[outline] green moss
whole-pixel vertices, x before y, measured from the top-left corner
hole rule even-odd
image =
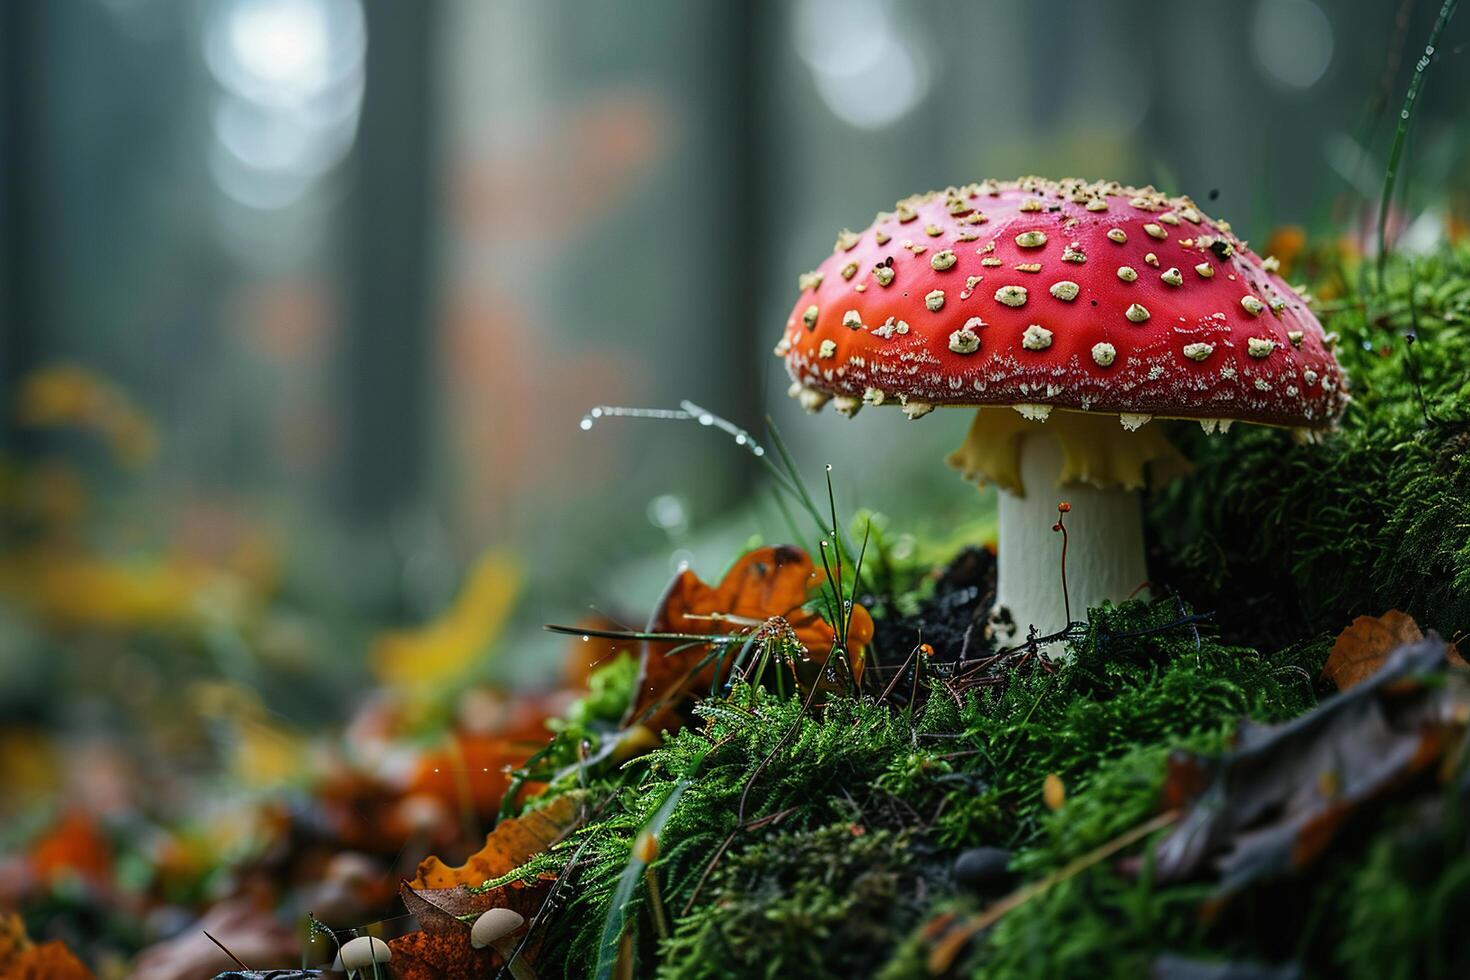
[[[708,899],[680,921],[673,937],[659,948],[660,976],[670,980],[694,980],[746,976],[798,976],[810,978],[844,978],[868,973],[875,962],[885,961],[923,913],[909,832],[867,831],[857,824],[838,824],[803,832],[779,833],[732,856],[710,878]]]
[[[1179,586],[1201,606],[1217,610],[1231,637],[1276,644],[1341,627],[1354,616],[1400,608],[1448,636],[1470,629],[1470,326],[1470,251],[1461,250],[1421,261],[1416,267],[1394,266],[1383,297],[1360,309],[1349,302],[1326,315],[1325,324],[1343,337],[1337,354],[1351,377],[1353,397],[1338,433],[1315,445],[1294,445],[1286,432],[1238,425],[1225,437],[1206,438],[1195,429],[1182,434],[1197,471],[1168,489],[1153,509],[1151,527],[1162,548],[1154,573]]]
[[[864,700],[839,697],[818,713],[802,714],[800,701],[746,686],[700,707],[707,724],[678,732],[665,747],[629,764],[608,810],[553,853],[578,865],[569,908],[554,921],[551,947],[564,951],[568,972],[591,973],[617,884],[629,863],[632,840],[676,786],[688,785],[659,833],[658,871],[665,905],[675,919],[674,938],[660,947],[654,941],[643,888],[634,892],[625,913],[637,934],[640,960],[672,976],[724,976],[711,950],[738,935],[742,970],[767,962],[812,971],[814,951],[896,949],[895,940],[918,915],[915,876],[923,878],[924,904],[956,893],[948,870],[959,849],[987,842],[1016,849],[1018,870],[1039,874],[1105,841],[1154,812],[1164,757],[1173,746],[1217,749],[1238,717],[1285,718],[1312,705],[1321,646],[1297,647],[1270,658],[1216,641],[1174,601],[1097,609],[1069,664],[1052,671],[1024,665],[1001,678],[1005,682],[955,700],[937,685],[918,717]],[[1053,815],[1041,801],[1041,781],[1050,772],[1061,776],[1069,791],[1067,806]],[[811,929],[757,925],[770,907]],[[880,944],[869,911],[882,902],[891,906]],[[861,962],[875,970],[882,957],[864,955]],[[747,827],[735,834],[743,802]]]
[[[916,927],[945,911],[969,915],[985,903],[956,884],[950,870],[960,849],[984,844],[1012,850],[1011,870],[1034,882],[1155,816],[1171,751],[1222,752],[1241,717],[1278,722],[1310,710],[1327,691],[1318,678],[1333,636],[1354,615],[1397,607],[1450,635],[1470,628],[1470,279],[1464,250],[1394,269],[1383,296],[1359,307],[1345,300],[1327,314],[1356,395],[1337,435],[1299,447],[1283,432],[1239,425],[1225,438],[1182,433],[1198,469],[1152,504],[1153,573],[1183,597],[1097,609],[1062,666],[1022,662],[961,695],[932,675],[920,711],[842,697],[807,713],[796,699],[744,686],[701,705],[704,726],[685,728],[659,750],[620,768],[564,775],[554,788],[590,784],[608,806],[534,868],[568,874],[567,905],[551,918],[541,969],[581,976],[595,971],[607,932],[631,931],[639,975],[674,977],[923,975],[926,949]],[[1455,806],[1431,814],[1378,816],[1310,873],[1265,884],[1214,919],[1200,916],[1208,885],[1155,887],[1146,860],[1134,875],[1099,862],[1019,906],[971,944],[956,972],[980,977],[1145,976],[1159,953],[1300,965],[1308,976],[1460,975],[1467,971],[1456,927],[1470,912],[1470,838]],[[657,939],[631,843],[658,813],[659,856],[655,865],[673,936]],[[879,563],[872,606],[881,617],[914,609],[914,569]],[[584,736],[603,737],[627,689],[621,679],[590,699],[604,707],[571,721],[558,740],[564,755]],[[1042,799],[1043,780],[1054,773],[1065,785],[1066,802],[1053,812]],[[1380,826],[1407,826],[1413,832],[1372,834]]]

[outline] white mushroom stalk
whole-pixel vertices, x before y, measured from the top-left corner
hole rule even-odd
[[[1088,608],[1106,601],[1116,603],[1143,594],[1147,583],[1140,492],[1150,463],[1156,477],[1169,476],[1187,464],[1155,427],[1142,428],[1148,417],[1052,412],[1045,406],[1023,404],[1012,411],[1003,408],[979,409],[965,443],[948,460],[971,481],[997,484],[999,498],[997,592],[988,627],[996,642],[1009,643],[1058,634],[1071,622],[1085,619]],[[1058,519],[1058,503],[1070,504],[1066,519],[1065,590],[1063,583],[1063,536],[1052,529]]]

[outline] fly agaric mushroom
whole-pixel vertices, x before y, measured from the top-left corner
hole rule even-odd
[[[1000,639],[1055,633],[1068,625],[1066,609],[1122,601],[1146,583],[1140,498],[1148,465],[1156,482],[1182,469],[1185,461],[1150,419],[1197,419],[1207,433],[1224,432],[1237,420],[1310,432],[1333,427],[1346,401],[1344,376],[1306,298],[1276,275],[1277,262],[1254,255],[1225,222],[1208,218],[1190,199],[1117,184],[1031,178],[1008,182],[990,181],[904,199],[861,233],[841,232],[832,256],[798,280],[801,292],[777,349],[794,381],[790,393],[812,412],[829,402],[850,418],[864,405],[898,404],[914,420],[941,406],[979,407],[965,442],[947,461],[968,479],[999,488],[998,590],[989,625]],[[1064,487],[1069,514],[1068,596],[1062,595],[1053,527],[1060,497],[1052,487]]]

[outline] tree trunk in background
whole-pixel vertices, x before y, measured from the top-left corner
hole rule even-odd
[[[438,0],[417,0],[411,3],[364,4],[367,27],[366,83],[343,252],[348,263],[343,376],[344,410],[343,464],[339,469],[339,498],[349,519],[367,526],[399,514],[417,502],[422,492],[433,405],[429,381],[436,320],[436,224],[441,186],[435,52],[440,9]]]

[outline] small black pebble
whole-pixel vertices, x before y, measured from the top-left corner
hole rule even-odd
[[[954,865],[954,877],[958,884],[981,893],[996,893],[1006,891],[1014,880],[1014,875],[1007,869],[1012,855],[1007,849],[993,847],[979,847],[965,850],[957,858]]]

